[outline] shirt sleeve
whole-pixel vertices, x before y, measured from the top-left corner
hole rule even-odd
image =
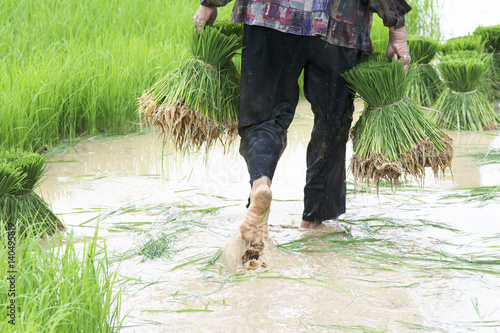
[[[366,3],[366,7],[369,12],[376,13],[380,16],[383,21],[384,26],[388,27],[392,27],[399,28],[403,27],[405,23],[405,14],[411,10],[411,6],[404,0],[365,0]]]
[[[220,7],[224,6],[228,3],[232,1],[233,0],[200,0],[200,4],[207,7]]]

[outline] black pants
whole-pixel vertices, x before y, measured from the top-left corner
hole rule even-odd
[[[314,115],[314,125],[307,151],[307,167],[303,219],[307,221],[319,222],[335,218],[345,212],[346,193],[345,176],[345,160],[346,144],[352,119],[354,96],[349,90],[340,74],[356,65],[359,57],[359,51],[329,44],[317,37],[288,34],[269,28],[245,25],[242,55],[241,95],[239,119],[239,134],[241,138],[240,152],[247,162],[251,183],[258,178],[266,176],[272,179],[279,159],[286,146],[287,130],[293,119],[299,96],[298,78],[304,69],[304,85],[305,97],[311,104]]]

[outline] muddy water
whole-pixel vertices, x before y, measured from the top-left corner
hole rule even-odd
[[[490,266],[471,266],[466,263],[444,264],[439,260],[455,255],[461,258],[499,260],[500,208],[498,198],[483,202],[448,196],[469,193],[465,187],[500,185],[500,164],[480,165],[467,155],[500,145],[500,133],[450,133],[455,141],[456,154],[452,173],[437,181],[429,174],[423,191],[411,182],[404,185],[395,194],[383,187],[380,193],[355,193],[350,177],[347,213],[337,221],[329,221],[320,229],[308,231],[291,228],[300,222],[302,207],[302,191],[305,181],[305,154],[313,120],[307,103],[301,101],[299,114],[290,128],[288,146],[278,166],[273,184],[273,201],[270,218],[270,236],[275,244],[283,244],[309,236],[319,236],[339,231],[347,231],[337,236],[339,241],[378,239],[353,248],[351,244],[319,248],[330,252],[298,252],[286,246],[291,253],[273,248],[276,266],[266,273],[230,274],[218,264],[207,268],[203,264],[234,235],[244,214],[249,187],[245,165],[237,150],[237,142],[223,155],[223,146],[212,150],[207,160],[201,153],[185,157],[177,156],[171,147],[163,145],[156,133],[85,141],[51,158],[54,162],[40,190],[68,227],[78,234],[92,234],[98,222],[99,232],[117,261],[128,250],[135,249],[150,236],[162,232],[174,235],[175,243],[171,258],[141,262],[142,256],[134,256],[114,265],[123,277],[131,278],[124,286],[122,313],[128,313],[123,332],[308,332],[339,331],[410,332],[416,330],[454,332],[487,332],[500,325],[500,302],[500,275],[488,271]],[[316,245],[306,245],[301,250],[318,250]],[[432,259],[436,261],[413,261],[414,257]]]

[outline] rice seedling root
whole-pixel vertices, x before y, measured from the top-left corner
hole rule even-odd
[[[416,145],[409,150],[401,154],[397,161],[390,161],[384,154],[377,152],[371,152],[368,157],[359,156],[353,155],[350,166],[356,181],[360,180],[367,183],[373,182],[378,186],[380,180],[385,180],[393,186],[398,184],[397,183],[402,175],[410,175],[416,179],[422,179],[425,175],[425,167],[430,167],[436,178],[441,174],[444,177],[445,170],[450,168],[454,153],[451,137],[445,137],[441,139],[440,143],[443,149],[438,150],[433,142],[427,136]]]
[[[197,150],[205,143],[208,149],[217,139],[225,146],[230,145],[232,141],[236,138],[238,125],[237,121],[233,121],[215,122],[207,116],[195,111],[180,100],[172,104],[157,104],[152,97],[145,92],[139,100],[139,113],[142,114],[141,119],[141,126],[143,117],[146,124],[150,126],[155,126],[160,129],[163,139],[171,139],[176,144],[178,148],[190,146]]]

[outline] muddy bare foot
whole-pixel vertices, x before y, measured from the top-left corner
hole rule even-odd
[[[246,270],[255,270],[259,268],[265,268],[265,263],[259,258],[264,248],[264,241],[267,240],[268,234],[268,220],[272,195],[270,188],[267,184],[261,184],[251,189],[250,196],[250,205],[240,226],[240,230],[242,237],[247,242],[247,248],[242,257],[242,263]]]
[[[268,220],[272,195],[270,188],[266,184],[260,185],[253,189],[250,194],[250,205],[240,226],[240,230],[243,238],[252,247],[258,250],[262,249],[264,245],[263,240],[268,234]]]

